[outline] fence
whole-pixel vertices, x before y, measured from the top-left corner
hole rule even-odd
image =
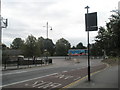
[[[52,64],[52,59],[44,58],[46,59],[31,59],[29,58],[25,59],[21,58],[18,58],[14,60],[8,60],[10,59],[2,61],[2,64],[5,70],[6,69],[9,67],[14,67],[19,68],[21,66],[28,66],[29,68],[29,65],[36,65],[34,66],[41,65]]]

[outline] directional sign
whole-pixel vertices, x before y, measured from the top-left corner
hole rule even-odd
[[[86,27],[86,31],[97,31],[98,30],[97,23],[97,12],[93,12],[95,13],[91,13],[85,14],[85,21]]]

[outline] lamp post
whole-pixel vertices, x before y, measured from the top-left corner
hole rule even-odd
[[[89,48],[89,29],[88,31],[89,27],[87,27],[87,31],[88,39],[88,81],[90,81],[90,61]],[[84,8],[87,9],[87,26],[88,24],[88,9],[91,7],[87,6]]]
[[[52,27],[48,25],[48,21],[46,25],[47,26],[42,26],[45,27],[46,27],[47,32],[46,34],[47,40],[48,38],[48,29],[49,27],[51,31],[52,29]]]

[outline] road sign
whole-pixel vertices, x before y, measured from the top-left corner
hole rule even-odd
[[[95,13],[91,13],[85,14],[85,21],[86,27],[86,31],[97,31],[98,30],[97,23],[97,12],[93,12]]]

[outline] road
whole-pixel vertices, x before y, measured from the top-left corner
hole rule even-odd
[[[68,84],[69,84],[78,79],[83,77],[83,76],[87,75],[87,57],[76,57],[78,58],[73,58],[70,60],[66,60],[63,58],[53,58],[53,63],[54,64],[43,67],[38,67],[25,69],[17,70],[7,71],[3,71],[2,78],[2,83],[3,87],[14,88],[18,87],[19,88],[23,87],[28,88],[46,88],[50,87],[53,88],[59,87],[59,88],[63,87]],[[105,68],[105,65],[102,64],[100,59],[92,59],[91,62],[91,67],[95,67],[93,68],[91,68],[91,72],[93,72],[100,69]],[[80,63],[73,62],[77,59],[81,60],[80,61]]]

